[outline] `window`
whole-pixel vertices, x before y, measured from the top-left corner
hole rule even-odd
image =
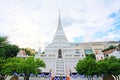
[[[78,54],[80,54],[80,50],[79,49],[75,49],[75,53]]]
[[[84,50],[85,54],[92,54],[93,53],[92,49],[86,49]]]

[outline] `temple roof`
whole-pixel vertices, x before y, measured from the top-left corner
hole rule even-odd
[[[55,35],[52,42],[53,44],[56,43],[68,43],[68,41],[65,35],[63,28],[62,29],[61,19],[60,10],[59,13],[58,25]]]

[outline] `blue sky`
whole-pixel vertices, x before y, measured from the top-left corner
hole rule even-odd
[[[9,37],[8,38],[11,43],[19,45],[21,47],[28,47],[32,48],[37,49],[40,47],[44,48],[47,45],[51,42],[54,36],[54,34],[57,28],[58,17],[59,9],[61,10],[62,25],[69,42],[84,42],[103,41],[119,41],[120,39],[120,0],[0,0],[0,35],[4,35]]]

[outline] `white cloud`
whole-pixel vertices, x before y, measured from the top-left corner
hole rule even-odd
[[[76,37],[82,36],[84,41],[88,41],[108,40],[113,40],[119,37],[118,34],[112,33],[112,32],[107,34],[109,35],[105,36],[103,34],[103,37],[99,38],[96,39],[95,34],[98,32],[106,33],[110,30],[115,28],[114,26],[110,26],[113,24],[114,20],[114,19],[108,17],[110,14],[115,13],[120,9],[120,1],[118,0],[84,0],[86,1],[80,0],[0,0],[0,33],[4,34],[9,37],[10,42],[18,45],[21,47],[29,47],[37,49],[41,46],[42,47],[51,42],[54,36],[55,31],[57,27],[58,13],[59,9],[61,10],[62,20],[65,17],[67,17],[74,20],[73,21],[72,24],[64,26],[63,24],[63,27],[67,37],[70,42],[74,42],[73,38]]]

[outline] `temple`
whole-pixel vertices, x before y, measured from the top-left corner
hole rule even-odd
[[[65,33],[62,27],[60,12],[59,13],[58,26],[53,39],[51,43],[51,45],[50,43],[47,47],[46,45],[45,52],[44,54],[40,54],[40,53],[35,56],[36,58],[40,58],[40,59],[44,60],[44,61],[46,64],[46,68],[41,70],[44,72],[48,72],[51,71],[51,75],[54,77],[55,76],[69,76],[70,72],[70,71],[75,72],[76,72],[75,67],[76,63],[77,65],[78,60],[85,58],[85,54],[83,53],[79,54],[75,52],[75,50],[68,41],[66,37]]]

